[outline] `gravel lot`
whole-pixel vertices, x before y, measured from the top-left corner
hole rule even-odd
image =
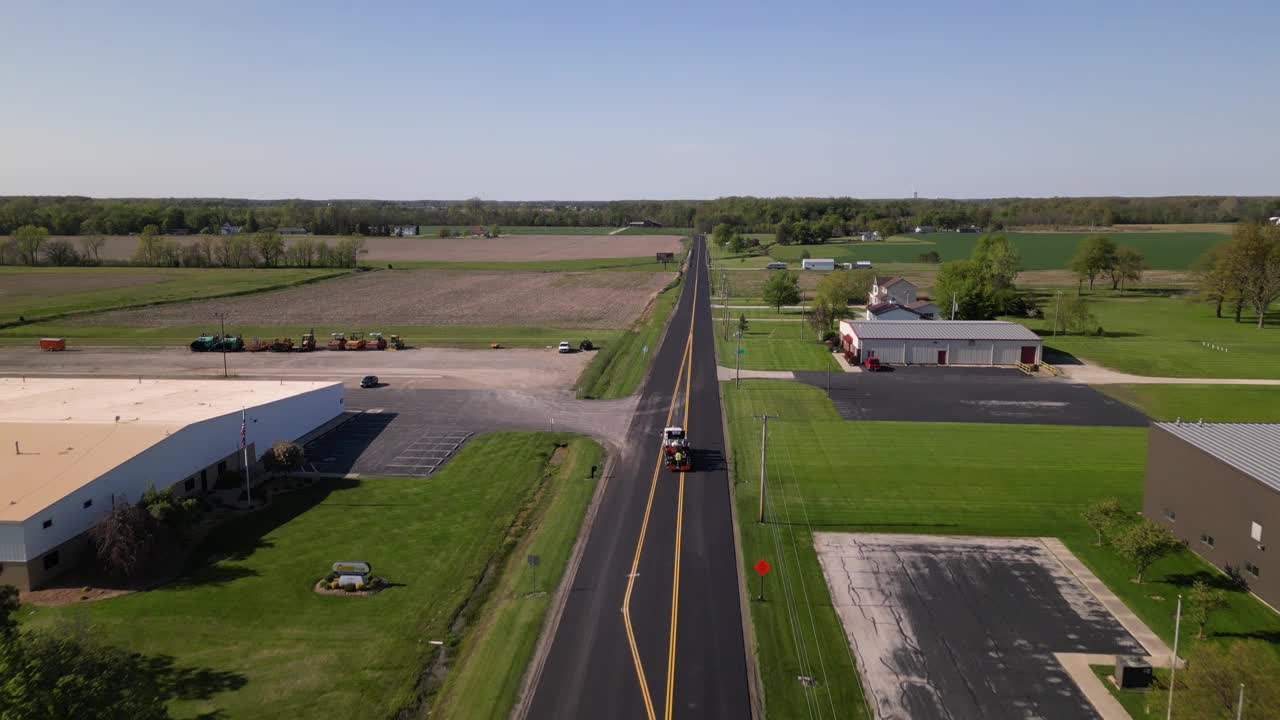
[[[538,326],[582,328],[624,328],[639,316],[652,297],[676,275],[670,273],[612,272],[534,273],[433,270],[379,270],[270,293],[106,313],[78,319],[76,324],[141,327],[161,327],[189,325],[223,312],[243,325],[286,325],[355,326],[372,324]]]

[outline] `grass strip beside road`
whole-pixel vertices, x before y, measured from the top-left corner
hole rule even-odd
[[[754,322],[748,317],[748,329],[744,332],[740,345],[743,352],[739,357],[742,369],[759,370],[814,370],[839,369],[827,345],[816,342],[814,330],[806,322]],[[723,321],[717,320],[714,326],[718,362],[721,366],[734,367],[739,341],[733,336],[737,329],[737,316],[731,308],[727,339]]]
[[[579,378],[577,385],[577,397],[589,399],[610,399],[628,396],[637,390],[656,352],[664,330],[681,293],[682,281],[678,281],[659,293],[639,320],[629,329],[620,333],[616,331],[614,339],[602,346]]]
[[[548,467],[557,443],[570,443],[569,465],[578,451],[590,457],[595,451],[566,434],[500,432],[475,438],[430,479],[400,478],[331,479],[273,498],[269,507],[219,526],[197,549],[189,572],[157,589],[103,601],[53,608],[23,608],[22,621],[38,626],[64,621],[85,623],[100,639],[149,656],[170,656],[180,665],[232,674],[245,679],[242,688],[174,702],[170,710],[179,717],[203,715],[231,718],[388,717],[419,702],[419,679],[439,651],[429,641],[459,642],[452,634],[456,616],[473,595],[491,562],[503,559],[522,542],[520,517],[533,517],[538,501],[571,502],[539,491],[547,482],[562,483]],[[336,560],[365,560],[394,586],[371,597],[326,596],[313,593],[313,585]],[[572,533],[570,511],[558,515],[550,537]],[[559,550],[548,546],[549,561]]]
[[[745,379],[737,391],[732,383],[722,383],[746,570],[755,585],[750,566],[763,556],[776,568],[767,579],[771,601],[750,603],[766,708],[772,718],[804,717],[807,692],[830,692],[840,717],[865,717],[856,674],[812,544],[811,530],[1059,538],[1164,641],[1172,643],[1175,598],[1198,579],[1221,584],[1222,573],[1184,549],[1153,564],[1141,586],[1130,581],[1133,571],[1107,548],[1099,547],[1080,514],[1094,500],[1113,496],[1134,513],[1141,507],[1147,430],[1136,428],[905,422],[853,422],[842,420],[821,389],[795,382]],[[1247,593],[1235,590],[1210,624],[1210,643],[1248,637],[1259,643],[1280,636],[1280,616]],[[760,422],[752,417],[766,412],[780,417],[769,422],[768,469],[771,523],[757,524]],[[806,622],[793,624],[783,601],[782,584],[789,584],[797,596],[809,595],[810,606],[801,610]],[[806,692],[795,677],[815,672],[821,656],[829,678]],[[1280,672],[1280,643],[1269,641]],[[1184,627],[1183,648],[1194,644]],[[800,663],[805,650],[812,663]]]
[[[593,466],[603,467],[603,450],[588,438],[575,437],[569,441],[562,464],[549,469],[550,475],[542,488],[528,523],[532,528],[514,548],[493,591],[480,616],[459,649],[459,656],[432,705],[432,717],[474,720],[498,720],[509,717],[551,602],[562,576],[598,480],[590,475]],[[528,564],[531,556],[540,558],[536,566]]]
[[[1172,421],[1178,418],[1189,421],[1224,422],[1255,422],[1280,423],[1280,386],[1238,385],[1142,384],[1124,385],[1096,385],[1095,389],[1136,408],[1156,420]]]

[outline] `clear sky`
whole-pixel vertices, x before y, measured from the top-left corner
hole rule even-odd
[[[1244,0],[929,2],[697,0],[460,2],[187,2],[3,0],[0,11],[0,194],[436,199],[707,198],[734,194],[884,197],[963,197],[1075,195],[1280,194],[1280,2]]]

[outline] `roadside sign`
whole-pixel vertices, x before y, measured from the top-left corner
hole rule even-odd
[[[371,566],[367,562],[359,561],[340,561],[333,564],[332,569],[334,573],[343,574],[366,575],[371,574]]]
[[[754,566],[754,568],[759,575],[763,577],[765,575],[770,571],[771,567],[767,560],[761,558]]]
[[[642,354],[647,354],[648,350],[648,348],[647,344],[642,347]]]
[[[528,565],[531,567],[535,567],[539,565],[541,560],[539,555],[530,554],[527,558]]]

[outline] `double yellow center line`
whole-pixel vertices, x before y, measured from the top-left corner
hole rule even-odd
[[[628,579],[623,605],[624,624],[648,719],[656,720],[655,711],[636,641],[630,615],[630,604],[659,478],[665,462],[660,448],[653,473],[650,489]],[[676,648],[685,472],[680,472],[679,478],[675,536],[675,551],[672,586],[671,614],[664,712],[664,719],[671,720],[672,711]],[[694,280],[689,328],[665,423],[668,427],[673,419],[682,381],[684,385],[683,427],[688,431],[693,340],[701,264],[700,257],[697,263],[691,262],[690,267],[694,275]]]

